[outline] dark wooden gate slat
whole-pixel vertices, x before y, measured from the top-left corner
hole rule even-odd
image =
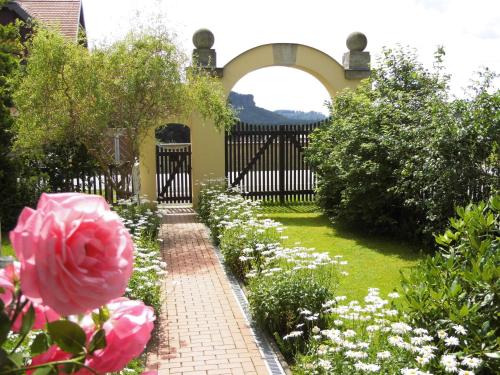
[[[315,175],[304,158],[305,150],[309,145],[309,135],[318,127],[323,125],[325,121],[315,123],[283,125],[255,125],[239,122],[225,136],[226,156],[225,164],[226,177],[230,186],[239,187],[245,191],[245,195],[253,199],[259,198],[268,200],[278,199],[282,202],[288,199],[303,200],[307,201],[313,199],[316,182]]]
[[[267,148],[274,138],[274,136],[270,136],[264,144],[259,150],[249,163],[243,168],[235,180],[233,181],[232,186],[235,186],[239,184],[242,179],[248,172],[252,167],[255,163],[261,159],[260,157],[262,154]],[[259,181],[260,188],[262,186],[261,181]]]
[[[191,182],[191,169],[190,165],[191,151],[190,145],[184,146],[179,146],[175,149],[169,149],[168,146],[157,146],[157,157],[156,161],[157,175],[157,188],[158,194],[157,199],[161,202],[173,203],[175,202],[180,203],[184,202],[188,203],[192,201]]]

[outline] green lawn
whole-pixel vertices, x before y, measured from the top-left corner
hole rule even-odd
[[[289,237],[285,241],[285,245],[294,246],[296,242],[300,242],[300,246],[312,247],[319,251],[326,251],[332,255],[342,255],[344,260],[349,262],[342,269],[348,272],[349,276],[342,276],[337,294],[346,296],[350,299],[362,300],[370,287],[379,287],[383,296],[398,287],[400,278],[400,270],[405,270],[416,264],[421,257],[417,248],[405,243],[388,238],[375,237],[358,233],[332,225],[328,218],[313,206],[291,206],[270,206],[264,207],[264,215],[284,224],[288,228],[282,233]]]
[[[1,243],[2,244],[1,249],[1,253],[0,255],[5,256],[13,256],[14,254],[14,252],[10,244],[10,242],[8,239],[7,235],[2,234]]]

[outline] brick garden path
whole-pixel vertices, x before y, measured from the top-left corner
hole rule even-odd
[[[163,311],[159,319],[160,329],[157,347],[148,354],[148,370],[158,370],[159,374],[270,374],[256,343],[254,335],[237,302],[227,278],[220,264],[205,227],[198,222],[196,214],[189,208],[169,209],[161,229],[163,241],[162,251],[168,272],[163,289],[164,296]]]

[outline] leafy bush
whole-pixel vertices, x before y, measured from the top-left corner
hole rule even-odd
[[[0,25],[0,198],[0,225],[2,225],[4,230],[14,225],[19,211],[11,209],[16,205],[16,183],[17,173],[15,164],[10,156],[12,139],[11,129],[14,122],[10,109],[13,105],[11,96],[12,92],[11,77],[17,72],[19,65],[19,58],[22,48],[20,42],[19,28],[13,24],[7,25]],[[0,7],[4,6],[5,0],[0,0]]]
[[[279,237],[276,228],[280,224],[270,220],[265,220],[259,221],[255,220],[250,222],[238,222],[234,223],[229,227],[225,228],[224,233],[220,240],[219,246],[223,255],[225,264],[229,267],[235,276],[242,281],[246,280],[246,275],[252,270],[260,274],[266,267],[270,267],[271,263],[266,255],[279,245]]]
[[[332,122],[314,131],[306,157],[318,174],[317,198],[320,205],[336,218],[376,232],[386,232],[432,243],[432,234],[441,231],[446,225],[455,205],[481,200],[489,195],[491,189],[500,186],[500,174],[498,157],[500,125],[500,90],[492,92],[493,73],[485,71],[474,85],[468,99],[453,100],[449,97],[448,76],[442,74],[442,50],[436,54],[436,69],[430,72],[420,64],[413,52],[402,49],[396,51],[384,50],[383,56],[372,71],[371,77],[354,90],[347,90],[335,97],[331,107]]]
[[[288,346],[281,339],[285,334],[296,330],[297,325],[302,324],[304,312],[319,312],[326,301],[332,298],[332,290],[331,285],[335,278],[331,273],[332,267],[328,270],[314,270],[304,269],[286,272],[277,272],[268,276],[252,279],[249,284],[249,292],[248,297],[252,314],[258,324],[265,329],[275,337],[284,355],[290,358],[292,348]],[[313,319],[318,320],[318,316]]]
[[[466,327],[466,333],[460,347],[462,353],[481,357],[491,371],[499,366],[498,359],[500,354],[499,339],[499,316],[498,312],[500,285],[500,194],[490,198],[488,203],[471,204],[464,208],[457,208],[458,217],[450,220],[451,227],[443,234],[435,238],[441,249],[435,256],[426,259],[408,275],[403,277],[403,285],[410,315],[415,323],[434,331],[448,328],[456,324]]]

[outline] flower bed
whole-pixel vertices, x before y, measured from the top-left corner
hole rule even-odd
[[[481,360],[473,357],[465,357],[459,361],[457,349],[467,331],[463,326],[455,325],[448,331],[439,331],[433,336],[427,329],[409,326],[407,316],[399,310],[394,302],[381,298],[377,288],[371,288],[365,300],[365,304],[361,305],[356,300],[342,305],[344,298],[340,296],[324,304],[322,311],[331,328],[325,329],[314,328],[315,335],[310,337],[307,344],[307,355],[299,356],[295,371],[299,374],[358,374],[371,373],[394,374],[411,374],[450,373],[470,374],[481,365]],[[390,299],[398,298],[397,293],[390,294]],[[291,341],[297,340],[299,336],[287,338]]]
[[[342,260],[299,247],[284,249],[280,241],[284,229],[280,223],[260,217],[258,203],[246,200],[234,192],[227,191],[220,185],[211,184],[202,190],[199,208],[200,217],[210,228],[214,241],[219,244],[226,265],[248,288],[248,298],[254,319],[275,338],[283,354],[294,366],[294,372],[301,374],[355,374],[370,373],[426,375],[456,373],[464,375],[496,373],[499,355],[497,338],[498,316],[494,311],[498,295],[499,224],[500,197],[492,198],[489,203],[457,210],[461,218],[451,220],[453,229],[436,238],[442,247],[442,253],[425,260],[404,282],[404,303],[398,302],[399,295],[391,292],[385,300],[376,288],[371,288],[364,304],[333,295]]]
[[[328,254],[297,246],[292,248],[284,248],[281,243],[283,227],[280,223],[260,217],[258,202],[247,200],[233,192],[227,192],[221,185],[213,184],[202,189],[199,207],[200,216],[210,229],[214,241],[219,244],[225,264],[241,282],[248,286],[248,295],[251,312],[258,323],[274,336],[284,355],[290,359],[295,349],[280,338],[294,329],[303,320],[302,309],[316,309],[332,297],[338,280],[338,267],[345,263],[336,258],[332,259]]]
[[[134,268],[125,295],[129,298],[142,300],[145,304],[154,308],[156,314],[158,315],[160,311],[160,283],[162,278],[166,273],[166,264],[163,260],[160,251],[160,243],[161,239],[158,239],[158,232],[161,219],[161,215],[158,211],[156,205],[146,203],[139,206],[132,201],[123,201],[113,208],[120,216],[124,224],[131,234],[134,244]]]

